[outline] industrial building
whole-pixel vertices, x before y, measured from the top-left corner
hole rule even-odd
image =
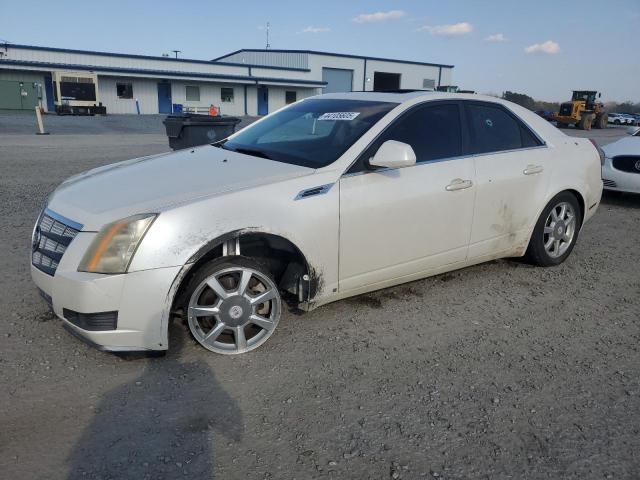
[[[245,49],[236,51],[209,61],[44,47],[0,43],[0,109],[31,110],[39,104],[48,112],[62,111],[116,114],[167,114],[179,111],[205,113],[212,104],[224,115],[264,115],[302,98],[322,93],[364,90],[429,89],[452,83],[452,65],[390,59],[304,50]]]

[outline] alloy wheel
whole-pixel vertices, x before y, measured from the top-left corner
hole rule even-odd
[[[224,354],[239,354],[255,349],[267,340],[275,330],[281,314],[281,301],[278,289],[272,280],[261,272],[247,267],[238,266],[223,269],[211,275],[201,282],[191,295],[188,306],[188,322],[190,330],[198,342],[206,348],[214,352]]]
[[[543,232],[543,239],[544,247],[548,255],[552,258],[557,258],[562,256],[571,245],[574,239],[576,230],[576,214],[572,205],[567,202],[561,202],[552,208],[546,220]]]

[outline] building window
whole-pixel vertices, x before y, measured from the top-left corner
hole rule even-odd
[[[200,90],[198,86],[186,86],[185,89],[186,97],[186,101],[200,101]]]
[[[123,99],[132,99],[133,97],[133,90],[132,83],[116,83],[117,94],[118,98]]]
[[[285,100],[286,104],[290,104],[296,102],[297,98],[297,92],[295,91],[286,91],[285,94]]]
[[[231,87],[222,87],[221,90],[221,101],[224,102],[233,102],[234,100],[234,89]]]

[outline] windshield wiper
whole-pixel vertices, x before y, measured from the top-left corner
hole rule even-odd
[[[267,159],[271,159],[271,157],[266,153],[260,150],[247,148],[235,148],[234,151],[238,153],[241,153],[249,155],[263,158]]]

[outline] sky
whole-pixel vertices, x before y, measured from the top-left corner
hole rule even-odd
[[[449,64],[454,64],[454,84],[483,93],[499,94],[507,90],[528,94],[538,100],[560,101],[569,99],[572,89],[600,90],[604,101],[640,101],[640,0],[445,0],[385,1],[334,0],[310,1],[250,0],[238,1],[198,0],[80,1],[72,0],[19,2],[0,0],[0,41],[31,45],[153,55],[181,50],[180,57],[208,60],[240,48],[264,48],[266,44],[266,23],[270,23],[270,46],[275,49],[306,49]]]

